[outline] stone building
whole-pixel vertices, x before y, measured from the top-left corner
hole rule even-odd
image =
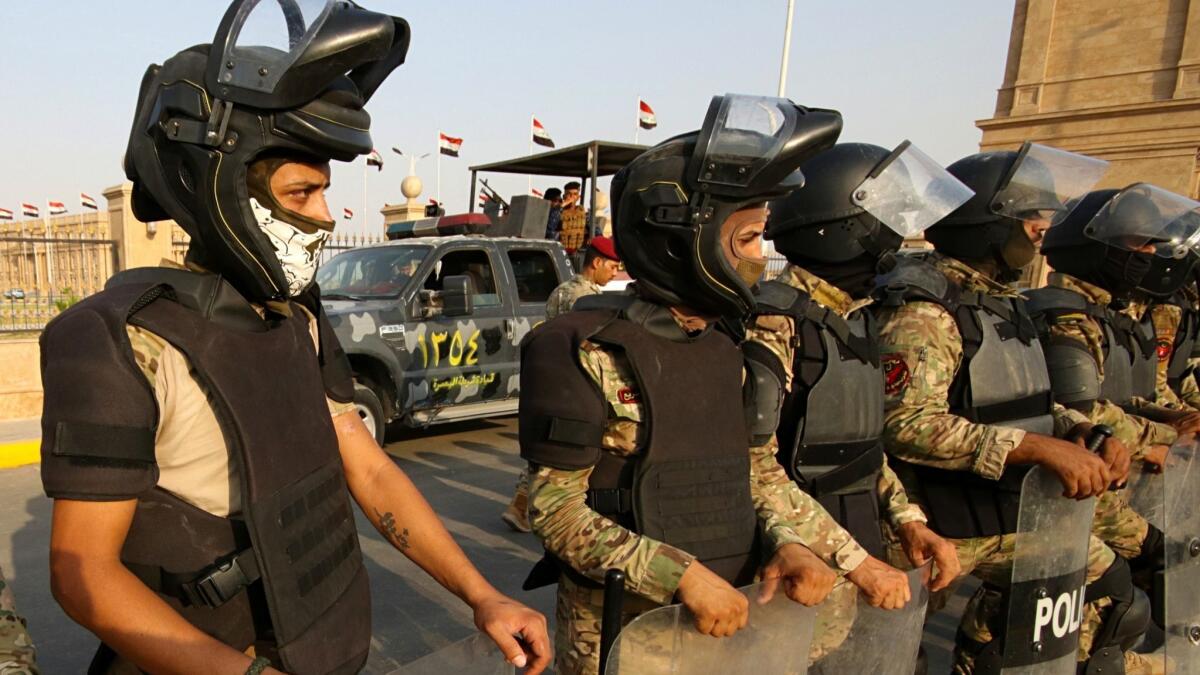
[[[1137,181],[1149,182],[1194,198],[1200,196],[1200,0],[1016,0],[1006,67],[993,118],[976,121],[982,132],[981,150],[1015,149],[1026,139],[1110,160],[1112,164],[1100,187],[1121,187]],[[1028,280],[1036,284],[1046,274],[1039,264]]]

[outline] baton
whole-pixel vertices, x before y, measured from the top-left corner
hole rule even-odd
[[[1087,449],[1094,453],[1099,451],[1106,440],[1114,435],[1114,429],[1107,425],[1099,424],[1093,426],[1086,444]]]
[[[625,583],[625,573],[619,569],[611,569],[606,572],[604,587],[599,659],[599,672],[603,675],[606,671],[609,653],[621,628],[621,621]]]

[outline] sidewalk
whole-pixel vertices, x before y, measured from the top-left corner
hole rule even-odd
[[[39,462],[40,458],[40,440],[41,430],[39,418],[22,420],[0,421],[0,469],[10,468]]]

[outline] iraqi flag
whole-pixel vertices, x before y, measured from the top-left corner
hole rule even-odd
[[[554,148],[555,144],[542,124],[536,118],[532,118],[532,141],[537,144],[547,147]]]
[[[60,215],[68,212],[68,210],[63,202],[59,201],[48,200],[47,203],[48,211],[50,215]]]
[[[96,210],[98,210],[97,202],[91,196],[81,192],[80,195],[80,202],[81,208]]]
[[[27,217],[36,218],[40,216],[40,211],[38,207],[32,204],[23,202],[21,205],[23,215]]]
[[[343,208],[343,219],[348,220],[352,220],[354,216],[354,212],[348,208]]]
[[[14,219],[14,215],[13,211],[4,208],[0,208],[0,220],[5,220],[10,221]]]
[[[382,171],[383,163],[382,155],[376,150],[372,149],[366,160],[368,166],[376,166],[378,170]]]
[[[458,158],[463,139],[449,136],[443,133],[439,132],[439,150],[440,154]]]
[[[643,100],[639,99],[639,103],[638,122],[640,127],[647,130],[655,128],[657,124],[656,116],[652,108]]]
[[[532,188],[531,193],[535,196],[539,198],[543,198],[544,197],[544,193],[536,188]]]

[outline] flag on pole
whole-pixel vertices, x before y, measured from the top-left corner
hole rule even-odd
[[[94,210],[98,210],[97,202],[91,196],[81,192],[80,195],[80,202],[81,208],[85,208]]]
[[[542,124],[534,117],[532,120],[532,141],[539,145],[554,148],[555,144]]]
[[[532,188],[531,191],[532,194],[537,197],[542,198],[544,197],[544,193],[536,188]]]
[[[439,132],[439,150],[440,154],[458,158],[463,139],[449,136]]]
[[[40,211],[38,207],[32,204],[23,202],[21,205],[23,216],[35,218],[40,217]]]
[[[48,200],[47,203],[48,211],[50,215],[60,215],[66,213],[68,210],[63,202],[59,201]]]
[[[657,124],[656,116],[652,108],[643,100],[639,99],[639,114],[638,119],[640,127],[647,130],[655,128]]]
[[[383,167],[383,162],[382,155],[377,150],[373,149],[372,150],[367,157],[366,162],[368,166],[375,166],[381,171]]]
[[[478,201],[481,206],[485,204],[490,201],[490,197],[484,193],[480,193],[478,196]]]
[[[14,219],[14,215],[13,211],[4,208],[0,208],[0,220],[8,220],[10,221]]]
[[[343,208],[343,219],[348,220],[352,220],[354,216],[354,212],[348,208]]]

